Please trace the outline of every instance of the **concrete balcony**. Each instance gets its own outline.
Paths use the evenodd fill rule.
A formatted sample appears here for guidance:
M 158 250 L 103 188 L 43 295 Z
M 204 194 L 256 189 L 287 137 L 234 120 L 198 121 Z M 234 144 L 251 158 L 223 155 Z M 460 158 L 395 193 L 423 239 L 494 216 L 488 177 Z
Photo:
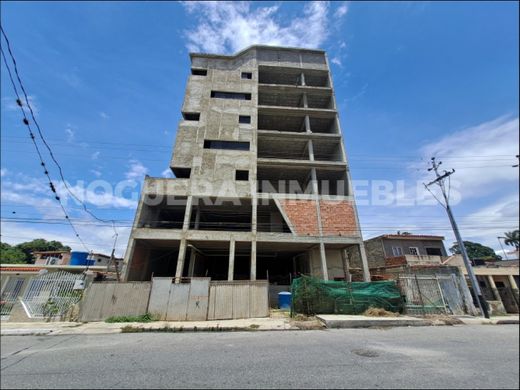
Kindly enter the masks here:
M 443 256 L 429 255 L 402 255 L 404 256 L 386 257 L 385 260 L 385 266 L 388 267 L 406 265 L 412 266 L 425 265 L 436 265 L 438 266 L 443 264 L 443 260 L 448 258 Z

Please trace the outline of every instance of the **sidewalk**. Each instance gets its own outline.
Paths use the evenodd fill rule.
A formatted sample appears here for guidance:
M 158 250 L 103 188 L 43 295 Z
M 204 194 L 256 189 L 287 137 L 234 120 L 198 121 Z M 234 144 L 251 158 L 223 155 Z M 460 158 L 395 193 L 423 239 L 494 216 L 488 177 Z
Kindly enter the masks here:
M 120 323 L 92 322 L 88 323 L 66 322 L 32 322 L 16 323 L 2 322 L 0 328 L 0 335 L 64 335 L 87 334 L 106 334 L 130 332 L 155 331 L 159 332 L 208 331 L 218 332 L 223 331 L 248 331 L 299 330 L 300 328 L 291 323 L 290 319 L 278 318 L 253 318 L 251 319 L 221 320 L 209 321 L 180 321 L 176 322 L 168 321 L 156 321 L 145 323 L 128 322 Z
M 94 322 L 87 323 L 67 322 L 32 322 L 16 323 L 2 322 L 0 326 L 0 335 L 4 336 L 11 335 L 66 335 L 127 333 L 140 332 L 194 332 L 198 331 L 209 332 L 234 331 L 272 331 L 318 329 L 329 328 L 353 328 L 411 326 L 423 326 L 448 325 L 443 320 L 405 316 L 393 317 L 373 317 L 350 315 L 319 315 L 315 321 L 295 321 L 285 317 L 256 318 L 246 319 L 206 321 L 188 321 L 180 322 L 158 321 L 143 323 L 116 323 Z M 478 317 L 469 317 L 465 316 L 453 317 L 461 325 L 486 325 L 519 324 L 519 315 L 509 316 L 493 317 L 489 319 Z

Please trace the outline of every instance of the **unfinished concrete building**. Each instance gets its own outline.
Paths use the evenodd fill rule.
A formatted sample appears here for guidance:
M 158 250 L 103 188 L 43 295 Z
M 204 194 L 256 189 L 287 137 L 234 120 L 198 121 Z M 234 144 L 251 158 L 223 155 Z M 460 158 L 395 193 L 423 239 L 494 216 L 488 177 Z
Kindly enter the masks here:
M 190 54 L 192 68 L 187 84 L 182 113 L 170 166 L 175 178 L 146 177 L 125 258 L 125 280 L 132 281 L 150 280 L 151 276 L 188 277 L 209 277 L 213 280 L 269 280 L 270 284 L 288 285 L 292 277 L 299 273 L 330 279 L 370 280 L 357 213 L 326 53 L 320 50 L 262 46 L 252 46 L 234 55 Z

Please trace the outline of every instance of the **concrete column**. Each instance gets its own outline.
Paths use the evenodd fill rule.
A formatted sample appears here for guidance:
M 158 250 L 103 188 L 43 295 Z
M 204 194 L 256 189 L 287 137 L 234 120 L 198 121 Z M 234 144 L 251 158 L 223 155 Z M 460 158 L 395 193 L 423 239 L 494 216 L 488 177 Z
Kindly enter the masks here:
M 301 74 L 301 85 L 304 86 L 306 85 L 305 80 L 305 76 L 303 72 Z
M 305 124 L 305 128 L 307 133 L 311 133 L 310 120 L 308 115 L 306 115 L 305 118 L 304 122 Z
M 196 260 L 196 252 L 192 249 L 190 255 L 189 263 L 188 274 L 189 277 L 193 277 L 195 264 Z
M 359 245 L 359 252 L 362 263 L 363 273 L 363 277 L 365 282 L 369 282 L 372 280 L 371 279 L 366 253 L 363 242 L 362 241 Z
M 307 95 L 304 91 L 303 96 L 303 108 L 308 108 L 308 102 Z
M 512 290 L 518 290 L 518 288 L 515 278 L 514 280 L 514 276 L 510 274 L 509 276 L 508 274 L 508 280 Z
M 186 250 L 186 246 L 187 244 L 186 239 L 182 239 L 180 243 L 179 251 L 176 270 L 175 279 L 175 283 L 179 283 L 182 276 L 182 272 L 184 267 L 185 256 Z
M 190 221 L 191 217 L 192 206 L 193 198 L 192 196 L 188 196 L 186 204 L 186 208 L 184 218 L 182 230 L 186 232 L 189 228 Z
M 308 143 L 309 159 L 310 161 L 314 161 L 314 153 L 312 140 L 309 140 Z
M 228 281 L 232 281 L 234 277 L 234 272 L 235 252 L 235 239 L 233 238 L 232 237 L 230 241 L 229 254 L 228 276 Z
M 321 260 L 322 272 L 323 280 L 329 280 L 328 273 L 328 271 L 326 257 L 325 247 L 323 242 L 320 242 L 320 256 Z
M 513 275 L 508 275 L 508 279 L 513 295 L 517 305 L 520 305 L 519 292 L 518 287 Z
M 199 229 L 200 221 L 200 208 L 198 207 L 197 206 L 195 218 L 194 229 L 197 230 Z
M 348 254 L 346 249 L 343 249 L 341 252 L 345 275 L 345 281 L 347 282 L 351 282 L 352 280 L 352 278 L 350 272 L 350 264 Z
M 487 275 L 488 282 L 493 293 L 495 300 L 500 301 L 501 301 L 501 298 L 495 283 L 492 275 Z
M 254 281 L 255 279 L 256 281 L 256 244 L 257 244 L 255 239 L 251 243 L 251 252 L 250 271 L 250 280 Z

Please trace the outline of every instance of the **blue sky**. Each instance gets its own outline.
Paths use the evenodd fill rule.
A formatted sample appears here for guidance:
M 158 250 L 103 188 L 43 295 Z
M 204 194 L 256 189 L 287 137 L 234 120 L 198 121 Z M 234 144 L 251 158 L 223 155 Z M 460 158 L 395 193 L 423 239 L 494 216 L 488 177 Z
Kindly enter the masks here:
M 309 2 L 199 3 L 159 2 L 1 2 L 1 22 L 13 46 L 23 80 L 37 112 L 37 118 L 63 169 L 70 186 L 85 198 L 89 207 L 100 217 L 119 220 L 118 254 L 123 255 L 134 214 L 137 198 L 144 174 L 166 177 L 189 68 L 189 50 L 229 54 L 255 43 L 323 48 L 328 53 L 344 137 L 356 190 L 364 238 L 397 230 L 446 235 L 448 246 L 453 240 L 445 214 L 441 206 L 416 204 L 423 195 L 420 184 L 431 179 L 425 169 L 427 161 L 433 154 L 444 161 L 443 167 L 457 169 L 452 181 L 455 210 L 464 238 L 479 241 L 500 250 L 496 236 L 518 227 L 518 170 L 512 169 L 518 150 L 518 45 L 518 3 L 514 2 L 391 2 Z M 17 108 L 4 65 L 2 64 L 1 107 L 2 241 L 15 243 L 38 237 L 61 240 L 76 249 L 81 249 L 50 193 Z M 93 223 L 71 199 L 66 205 L 89 249 L 110 253 L 113 229 Z M 373 199 L 375 186 L 391 185 L 394 198 Z M 109 193 L 103 193 L 101 181 L 111 186 Z M 122 181 L 124 190 L 117 194 L 112 191 Z M 12 218 L 27 218 L 32 223 L 13 222 Z M 58 182 L 57 171 L 52 167 L 51 176 Z

